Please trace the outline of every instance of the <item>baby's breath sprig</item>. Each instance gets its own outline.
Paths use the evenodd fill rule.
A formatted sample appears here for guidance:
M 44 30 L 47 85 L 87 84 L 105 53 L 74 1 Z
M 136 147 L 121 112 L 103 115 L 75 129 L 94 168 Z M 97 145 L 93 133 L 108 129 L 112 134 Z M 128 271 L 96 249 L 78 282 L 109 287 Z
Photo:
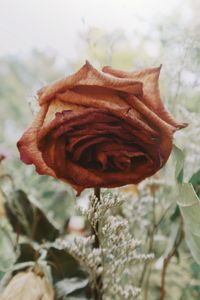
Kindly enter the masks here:
M 89 204 L 87 209 L 78 208 L 82 215 L 84 215 L 94 229 L 98 226 L 98 230 L 92 235 L 88 237 L 77 237 L 73 239 L 61 241 L 62 247 L 67 248 L 70 253 L 77 259 L 78 259 L 81 265 L 88 273 L 92 287 L 95 287 L 98 276 L 100 276 L 102 280 L 101 292 L 103 300 L 116 299 L 114 300 L 129 299 L 136 299 L 140 293 L 141 289 L 137 286 L 138 282 L 134 275 L 138 272 L 138 265 L 142 265 L 154 259 L 154 253 L 144 254 L 140 254 L 140 249 L 141 241 L 137 240 L 132 236 L 129 223 L 123 213 L 122 204 L 124 204 L 124 196 L 120 193 L 112 193 L 106 189 L 101 195 L 100 201 L 94 194 L 89 197 Z M 94 248 L 95 234 L 98 234 L 99 248 Z M 115 208 L 120 207 L 119 213 L 113 212 L 113 208 Z

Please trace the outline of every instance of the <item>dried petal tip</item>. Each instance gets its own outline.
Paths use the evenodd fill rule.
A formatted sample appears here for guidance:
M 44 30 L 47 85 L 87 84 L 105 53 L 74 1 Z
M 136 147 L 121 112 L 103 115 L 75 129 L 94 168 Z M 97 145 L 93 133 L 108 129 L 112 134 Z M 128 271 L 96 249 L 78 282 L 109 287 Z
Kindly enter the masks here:
M 86 60 L 85 63 L 85 65 L 87 65 L 91 66 L 90 62 L 88 61 L 90 60 Z
M 180 129 L 186 128 L 189 124 L 190 123 L 182 122 L 184 123 L 179 123 L 177 126 L 178 131 Z

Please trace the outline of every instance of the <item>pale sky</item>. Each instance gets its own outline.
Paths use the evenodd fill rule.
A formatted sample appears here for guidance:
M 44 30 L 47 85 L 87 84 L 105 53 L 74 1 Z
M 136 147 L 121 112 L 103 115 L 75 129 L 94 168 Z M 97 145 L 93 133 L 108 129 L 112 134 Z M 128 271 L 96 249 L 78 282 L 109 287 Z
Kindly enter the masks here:
M 164 17 L 170 16 L 175 11 L 179 11 L 181 2 L 181 10 L 184 14 L 184 18 L 189 17 L 189 11 L 186 3 L 183 6 L 183 0 L 168 0 L 166 1 L 158 0 L 67 0 L 0 0 L 0 56 L 7 54 L 18 55 L 24 55 L 34 48 L 51 51 L 55 52 L 59 57 L 75 58 L 78 45 L 79 34 L 85 32 L 92 26 L 99 27 L 109 32 L 116 29 L 122 28 L 127 34 L 133 31 L 138 25 L 138 17 L 143 20 L 150 23 L 155 20 L 157 16 Z M 145 22 L 141 29 L 146 31 Z

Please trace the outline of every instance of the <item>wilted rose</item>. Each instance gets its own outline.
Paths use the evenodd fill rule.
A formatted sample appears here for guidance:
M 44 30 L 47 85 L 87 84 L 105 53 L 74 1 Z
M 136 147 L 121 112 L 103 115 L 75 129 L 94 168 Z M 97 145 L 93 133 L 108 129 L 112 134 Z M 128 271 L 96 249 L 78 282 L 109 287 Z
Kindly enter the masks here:
M 166 163 L 172 148 L 173 133 L 177 130 L 183 128 L 186 124 L 176 122 L 165 109 L 160 98 L 158 82 L 159 78 L 160 67 L 147 69 L 137 72 L 125 72 L 106 67 L 101 71 L 97 71 L 92 65 L 87 63 L 75 74 L 44 87 L 38 93 L 41 108 L 32 124 L 19 141 L 18 146 L 22 161 L 28 164 L 34 164 L 38 173 L 49 175 L 69 183 L 79 192 L 85 188 L 92 187 L 115 187 L 138 182 L 154 174 Z

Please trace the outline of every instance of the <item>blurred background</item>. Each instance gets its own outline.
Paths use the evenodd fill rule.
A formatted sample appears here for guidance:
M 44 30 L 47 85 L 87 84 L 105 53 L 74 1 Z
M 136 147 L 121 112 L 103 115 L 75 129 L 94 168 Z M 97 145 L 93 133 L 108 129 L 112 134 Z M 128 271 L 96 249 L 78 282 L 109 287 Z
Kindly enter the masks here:
M 184 149 L 186 155 L 185 176 L 188 180 L 200 167 L 200 83 L 200 0 L 170 0 L 166 1 L 154 0 L 22 0 L 15 1 L 7 0 L 0 0 L 0 129 L 0 153 L 6 157 L 3 166 L 7 173 L 12 174 L 15 186 L 25 190 L 32 199 L 37 199 L 45 213 L 60 226 L 65 226 L 69 216 L 75 214 L 74 201 L 75 195 L 71 188 L 48 177 L 37 175 L 32 166 L 25 166 L 20 162 L 16 142 L 32 120 L 34 112 L 37 108 L 35 96 L 37 90 L 47 83 L 74 72 L 84 63 L 86 59 L 98 68 L 108 65 L 126 70 L 131 70 L 162 65 L 160 84 L 161 94 L 166 106 L 172 113 L 175 118 L 189 123 L 188 128 L 176 134 L 175 143 Z M 172 271 L 185 278 L 175 286 L 169 282 L 174 291 L 165 299 L 200 299 L 200 290 L 199 286 L 200 270 L 184 247 L 182 264 L 176 271 Z M 166 185 L 161 196 L 160 212 L 167 201 L 171 201 L 169 187 L 173 180 L 171 163 L 170 159 L 168 164 L 159 178 L 164 179 Z M 0 247 L 2 271 L 14 261 L 13 253 L 6 250 L 9 244 L 7 238 L 8 232 L 4 237 L 3 230 L 0 236 L 0 244 L 5 246 Z M 155 294 L 159 285 L 156 270 L 152 285 Z M 171 232 L 163 226 L 160 233 L 163 239 Z M 2 206 L 1 211 L 1 228 L 5 226 L 4 211 Z M 163 252 L 162 246 L 157 246 L 158 258 Z M 185 291 L 186 287 L 191 288 L 191 292 Z M 79 201 L 83 201 L 85 193 Z M 80 218 L 75 220 L 81 224 Z M 159 269 L 159 262 L 155 268 Z
M 200 4 L 198 0 L 181 0 L 162 2 L 158 0 L 112 0 L 106 1 L 52 0 L 18 1 L 0 0 L 0 75 L 1 83 L 0 90 L 1 104 L 0 117 L 2 129 L 0 135 L 2 149 L 9 143 L 13 145 L 11 150 L 15 151 L 15 143 L 24 129 L 29 123 L 32 116 L 30 105 L 37 90 L 43 85 L 73 72 L 79 68 L 87 59 L 98 68 L 107 65 L 128 70 L 133 70 L 148 67 L 163 65 L 161 75 L 161 93 L 166 104 L 175 116 L 180 113 L 180 107 L 184 108 L 191 112 L 199 112 L 200 108 L 199 101 L 199 75 L 200 53 L 199 47 L 200 39 L 199 30 L 200 26 L 199 15 Z

